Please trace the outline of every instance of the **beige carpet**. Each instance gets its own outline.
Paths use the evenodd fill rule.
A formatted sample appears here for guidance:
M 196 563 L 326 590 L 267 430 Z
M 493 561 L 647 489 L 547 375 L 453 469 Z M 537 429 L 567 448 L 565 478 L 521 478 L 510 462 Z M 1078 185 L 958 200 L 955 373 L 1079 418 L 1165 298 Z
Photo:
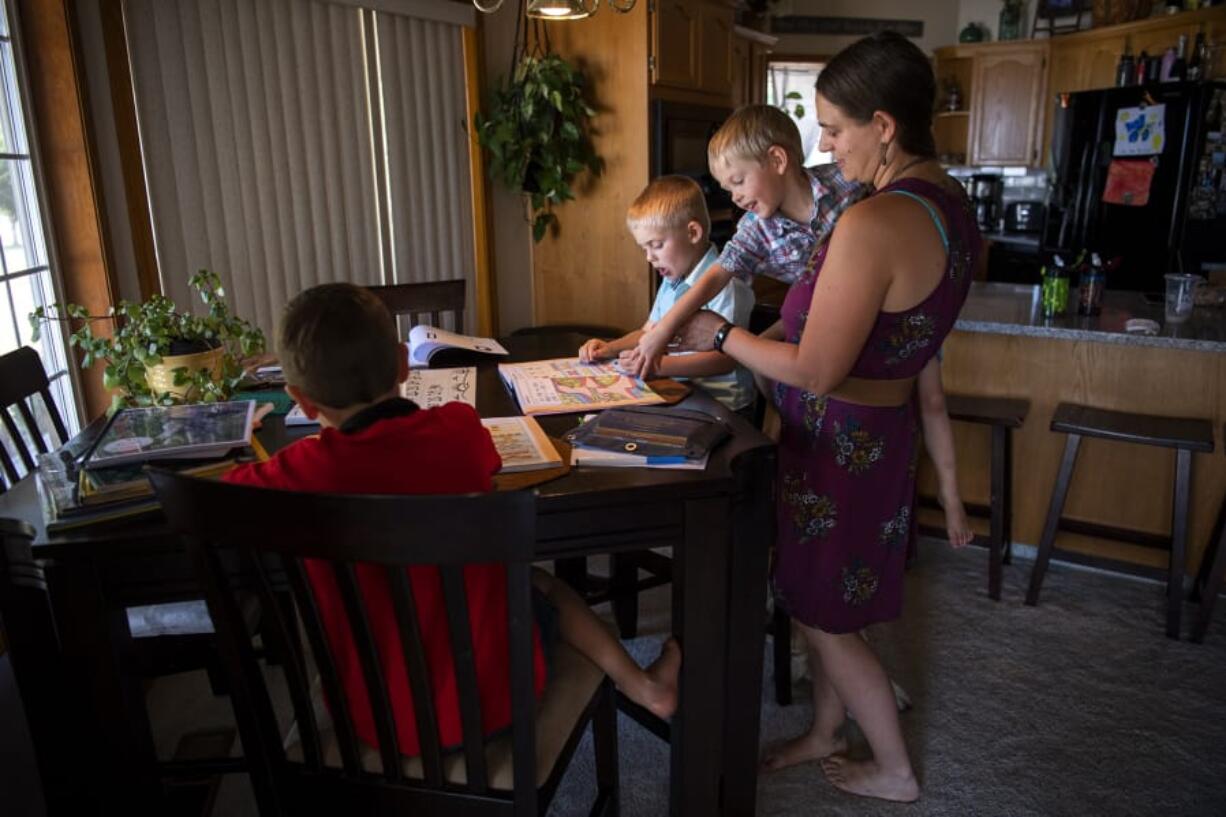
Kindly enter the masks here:
M 1021 605 L 1030 564 L 1020 559 L 1005 569 L 1004 600 L 997 604 L 986 598 L 986 551 L 977 549 L 955 552 L 940 543 L 924 545 L 921 560 L 908 575 L 906 613 L 900 622 L 875 628 L 871 635 L 892 674 L 910 693 L 916 706 L 902 717 L 903 730 L 924 788 L 921 802 L 907 806 L 858 799 L 832 789 L 812 764 L 760 777 L 758 815 L 1078 815 L 1201 815 L 1226 816 L 1226 601 L 1221 603 L 1205 645 L 1175 642 L 1163 637 L 1162 586 L 1053 564 L 1037 609 Z M 659 817 L 667 812 L 667 747 L 623 716 L 620 731 L 623 817 Z M 225 707 L 199 678 L 158 685 L 151 703 L 165 753 L 173 750 L 175 724 L 199 728 L 225 719 Z M 590 742 L 585 739 L 549 813 L 558 817 L 586 814 L 594 788 Z M 781 709 L 774 704 L 769 669 L 762 703 L 764 746 L 806 728 L 810 717 L 807 686 L 797 684 L 795 705 Z M 654 658 L 667 623 L 668 589 L 648 593 L 643 603 L 643 636 L 629 645 L 642 662 Z M 230 817 L 256 814 L 245 779 L 232 777 L 224 782 L 213 813 Z

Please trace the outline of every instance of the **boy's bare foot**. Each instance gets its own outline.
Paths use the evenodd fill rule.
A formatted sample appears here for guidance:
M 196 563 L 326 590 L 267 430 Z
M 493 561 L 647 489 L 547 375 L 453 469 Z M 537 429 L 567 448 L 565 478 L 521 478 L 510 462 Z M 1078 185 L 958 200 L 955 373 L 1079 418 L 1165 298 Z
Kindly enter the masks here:
M 826 758 L 832 755 L 847 752 L 847 739 L 840 736 L 831 737 L 817 734 L 811 731 L 775 746 L 764 755 L 760 764 L 760 770 L 764 772 L 778 770 L 801 763 Z
M 647 680 L 643 688 L 642 700 L 638 702 L 658 717 L 666 719 L 671 717 L 677 708 L 678 688 L 678 679 L 681 660 L 680 646 L 674 638 L 669 638 L 664 644 L 658 657 L 645 671 Z
M 822 759 L 821 764 L 824 774 L 833 785 L 842 790 L 856 795 L 900 802 L 913 802 L 919 798 L 920 791 L 918 783 L 913 774 L 899 775 L 886 772 L 873 761 L 853 761 L 837 755 Z
M 959 495 L 942 492 L 938 499 L 945 514 L 948 541 L 955 548 L 960 548 L 966 546 L 973 540 L 974 534 L 972 530 L 963 504 Z

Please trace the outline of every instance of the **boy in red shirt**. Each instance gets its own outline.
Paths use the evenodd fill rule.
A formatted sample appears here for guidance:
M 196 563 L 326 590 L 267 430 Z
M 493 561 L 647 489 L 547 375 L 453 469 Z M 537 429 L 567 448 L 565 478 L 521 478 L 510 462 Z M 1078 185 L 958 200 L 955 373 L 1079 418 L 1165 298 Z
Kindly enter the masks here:
M 326 284 L 304 291 L 287 306 L 278 334 L 278 349 L 289 392 L 309 418 L 320 420 L 321 433 L 288 446 L 268 461 L 238 467 L 224 477 L 229 482 L 287 490 L 355 494 L 447 494 L 489 491 L 502 462 L 473 407 L 457 402 L 425 410 L 398 395 L 408 372 L 406 349 L 398 339 L 393 319 L 379 300 L 366 289 L 348 284 Z M 540 640 L 556 618 L 556 634 L 595 663 L 632 699 L 664 718 L 674 712 L 681 650 L 670 638 L 655 663 L 644 671 L 573 590 L 544 571 L 533 569 L 534 609 L 544 627 L 534 628 L 534 674 L 538 696 L 545 685 L 545 661 Z M 511 724 L 505 567 L 499 564 L 468 565 L 464 570 L 484 732 L 488 735 Z M 409 568 L 437 710 L 441 745 L 450 747 L 462 744 L 458 701 L 439 575 L 434 567 Z M 390 595 L 381 572 L 367 565 L 357 565 L 358 581 L 384 669 L 402 755 L 420 754 L 411 694 Z M 306 568 L 350 705 L 358 737 L 374 747 L 378 742 L 359 660 L 348 630 L 340 594 L 327 565 L 307 559 Z

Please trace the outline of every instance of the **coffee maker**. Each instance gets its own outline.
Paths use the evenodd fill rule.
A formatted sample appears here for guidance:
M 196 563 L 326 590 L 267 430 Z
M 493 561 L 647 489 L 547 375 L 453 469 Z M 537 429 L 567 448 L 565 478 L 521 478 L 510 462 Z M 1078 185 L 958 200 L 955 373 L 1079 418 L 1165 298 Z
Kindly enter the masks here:
M 980 230 L 986 232 L 992 232 L 997 229 L 1001 208 L 1001 200 L 1003 185 L 1001 176 L 994 174 L 973 174 L 969 186 L 970 198 L 975 211 L 976 217 Z

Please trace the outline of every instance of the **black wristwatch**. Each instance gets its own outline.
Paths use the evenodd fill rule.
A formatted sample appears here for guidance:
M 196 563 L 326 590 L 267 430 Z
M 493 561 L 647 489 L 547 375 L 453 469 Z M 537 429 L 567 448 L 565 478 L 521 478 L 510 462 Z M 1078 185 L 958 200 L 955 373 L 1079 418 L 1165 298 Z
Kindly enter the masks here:
M 715 332 L 713 343 L 713 350 L 718 352 L 722 351 L 722 347 L 731 331 L 737 326 L 733 321 L 727 321 Z

